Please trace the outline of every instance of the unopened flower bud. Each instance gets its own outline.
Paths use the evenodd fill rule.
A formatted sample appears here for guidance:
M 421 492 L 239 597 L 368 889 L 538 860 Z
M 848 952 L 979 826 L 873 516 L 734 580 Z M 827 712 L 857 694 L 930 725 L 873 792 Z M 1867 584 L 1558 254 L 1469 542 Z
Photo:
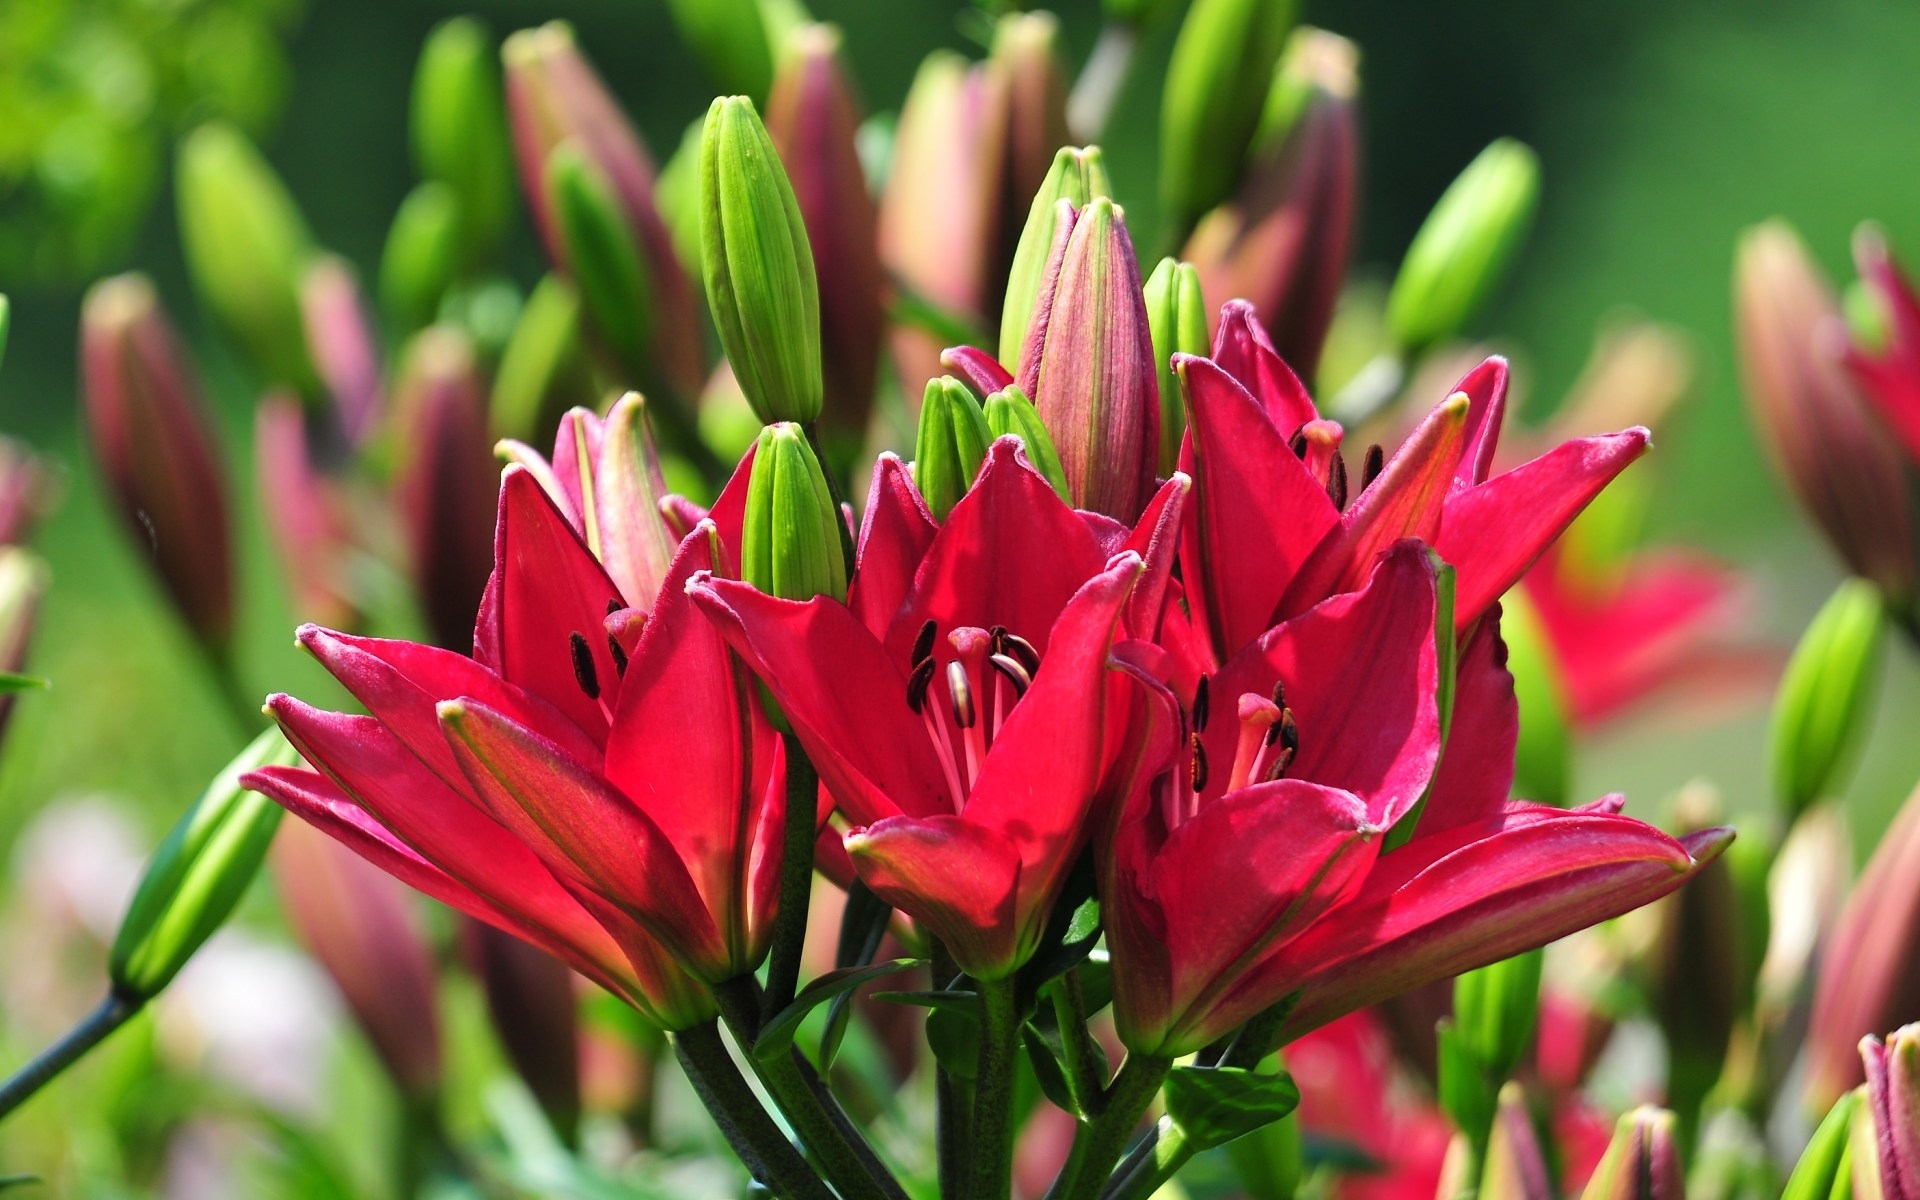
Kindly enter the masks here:
M 653 195 L 661 218 L 668 230 L 677 260 L 690 278 L 699 277 L 703 271 L 700 226 L 700 188 L 699 165 L 705 114 L 688 124 L 679 143 L 661 169 Z
M 1239 179 L 1245 154 L 1260 122 L 1264 100 L 1294 16 L 1291 0 L 1195 0 L 1180 30 L 1166 75 L 1161 114 L 1161 170 L 1164 214 L 1177 231 L 1184 234 L 1202 214 L 1229 196 Z
M 1054 439 L 1076 506 L 1130 522 L 1137 518 L 1152 490 L 1160 451 L 1159 408 L 1154 351 L 1136 259 L 1120 210 L 1109 199 L 1099 198 L 1060 224 L 1016 378 L 1023 392 L 1030 395 Z
M 380 261 L 379 292 L 383 309 L 404 331 L 413 332 L 434 320 L 458 270 L 460 251 L 459 209 L 453 191 L 442 183 L 428 182 L 416 186 L 405 196 L 390 226 Z
M 50 582 L 50 573 L 45 563 L 29 550 L 13 545 L 0 545 L 0 678 L 6 682 L 0 689 L 0 733 L 4 732 L 16 699 L 15 692 L 45 685 L 45 681 L 23 673 L 39 607 Z
M 1833 1104 L 1813 1134 L 1786 1183 L 1780 1200 L 1852 1200 L 1852 1168 L 1849 1144 L 1850 1131 L 1862 1099 L 1860 1091 L 1849 1091 Z
M 1003 436 L 1014 436 L 1020 439 L 1029 462 L 1047 481 L 1063 501 L 1071 501 L 1067 481 L 1051 437 L 1033 405 L 1016 385 L 989 394 L 983 406 L 986 424 L 991 441 Z
M 1457 1037 L 1493 1079 L 1500 1082 L 1510 1077 L 1532 1039 L 1539 1006 L 1543 951 L 1534 950 L 1461 975 L 1454 980 L 1453 1018 Z
M 545 194 L 563 252 L 562 260 L 596 332 L 624 369 L 637 381 L 648 375 L 653 315 L 651 290 L 646 261 L 632 237 L 609 181 L 585 154 L 581 145 L 570 141 L 556 147 L 547 160 Z
M 412 577 L 436 645 L 458 648 L 468 641 L 491 566 L 498 477 L 486 424 L 485 399 L 472 348 L 466 336 L 451 326 L 435 325 L 417 335 L 404 354 L 395 400 L 404 456 L 394 481 L 394 494 L 408 546 Z
M 227 499 L 215 438 L 187 360 L 147 278 L 139 275 L 123 275 L 97 283 L 88 293 L 82 308 L 81 369 L 89 436 L 103 479 L 127 528 L 196 637 L 216 654 L 224 653 L 233 625 L 234 588 Z
M 1501 138 L 1490 144 L 1451 184 L 1424 221 L 1409 248 L 1388 298 L 1388 328 L 1404 354 L 1412 355 L 1461 332 L 1500 283 L 1530 227 L 1539 191 L 1539 164 L 1533 150 L 1515 140 Z
M 766 115 L 766 128 L 785 165 L 805 227 L 818 279 L 824 422 L 829 431 L 843 439 L 863 438 L 871 411 L 883 324 L 882 277 L 878 255 L 876 206 L 863 175 L 857 144 L 860 114 L 840 59 L 840 34 L 832 26 L 807 25 L 793 35 L 776 76 Z
M 1556 1196 L 1523 1090 L 1517 1082 L 1508 1082 L 1501 1089 L 1482 1170 L 1479 1192 L 1480 1200 L 1555 1200 Z
M 1621 1116 L 1613 1138 L 1583 1193 L 1583 1200 L 1685 1200 L 1685 1182 L 1675 1135 L 1676 1121 L 1673 1112 L 1644 1105 Z
M 1009 370 L 1016 369 L 1035 305 L 1042 287 L 1060 216 L 1059 201 L 1070 201 L 1074 211 L 1083 208 L 1096 197 L 1111 197 L 1111 187 L 1099 147 L 1063 147 L 1057 151 L 1050 170 L 1035 194 L 1013 256 L 1001 318 L 998 359 Z
M 176 170 L 178 216 L 183 249 L 197 293 L 268 381 L 307 389 L 312 379 L 297 289 L 313 246 L 306 224 L 280 179 L 241 132 L 225 124 L 208 124 L 188 135 L 180 145 Z
M 1776 696 L 1769 742 L 1776 792 L 1789 813 L 1797 815 L 1815 801 L 1843 790 L 1858 748 L 1873 716 L 1885 622 L 1882 601 L 1873 584 L 1855 578 L 1842 583 L 1807 627 L 1780 682 Z
M 266 796 L 241 788 L 239 780 L 246 772 L 270 765 L 294 766 L 299 760 L 277 728 L 262 733 L 211 782 L 205 792 L 176 824 L 150 860 L 109 952 L 109 973 L 116 995 L 139 1004 L 158 994 L 215 930 L 226 920 L 257 873 L 279 823 L 283 810 Z
M 823 595 L 844 601 L 847 587 L 847 567 L 841 547 L 842 514 L 833 500 L 821 466 L 801 427 L 789 421 L 769 425 L 760 435 L 752 464 L 740 553 L 742 578 L 770 596 L 802 601 Z
M 254 460 L 264 523 L 286 577 L 296 617 L 335 628 L 352 628 L 357 624 L 360 610 L 352 575 L 353 548 L 348 517 L 336 484 L 318 469 L 308 433 L 308 414 L 293 394 L 279 390 L 264 397 L 256 410 Z
M 549 273 L 538 282 L 526 300 L 496 369 L 490 403 L 491 427 L 503 436 L 525 441 L 540 442 L 551 436 L 563 412 L 575 406 L 590 405 L 597 399 L 582 340 L 579 295 L 560 276 Z
M 340 430 L 350 445 L 359 446 L 377 427 L 384 407 L 379 349 L 351 267 L 344 259 L 328 254 L 314 259 L 301 282 L 301 303 L 309 355 L 332 406 Z
M 1920 1024 L 1906 1024 L 1884 1039 L 1868 1034 L 1859 1044 L 1866 1080 L 1864 1112 L 1855 1115 L 1853 1145 L 1855 1194 L 1865 1200 L 1920 1200 Z M 1871 1137 L 1861 1137 L 1862 1128 L 1870 1124 Z
M 344 845 L 298 820 L 280 832 L 272 853 L 283 909 L 300 941 L 326 971 L 402 1094 L 417 1100 L 430 1098 L 438 1091 L 442 1074 L 435 966 L 409 888 Z
M 936 520 L 944 521 L 953 507 L 970 489 L 993 439 L 987 419 L 972 391 L 950 375 L 929 382 L 923 397 L 916 439 L 914 473 L 915 482 Z
M 456 199 L 462 264 L 470 268 L 489 258 L 497 249 L 514 211 L 514 179 L 497 63 L 488 28 L 472 17 L 455 17 L 441 22 L 427 35 L 414 76 L 411 111 L 412 148 L 417 169 L 424 178 L 444 184 Z
M 985 100 L 982 148 L 993 154 L 995 160 L 980 163 L 984 183 L 993 189 L 986 195 L 993 232 L 985 278 L 987 315 L 993 315 L 1000 296 L 1006 293 L 1024 223 L 1029 223 L 1034 196 L 1045 188 L 1060 149 L 1070 140 L 1066 114 L 1069 79 L 1061 63 L 1059 19 L 1051 13 L 1010 11 L 998 19 L 984 70 Z M 1046 240 L 1037 249 L 1036 273 L 1046 260 Z
M 774 75 L 777 46 L 772 43 L 759 0 L 669 0 L 668 6 L 678 30 L 696 58 L 721 91 L 746 95 L 757 104 L 765 104 Z
M 1158 378 L 1160 437 L 1157 473 L 1168 478 L 1176 470 L 1186 424 L 1180 385 L 1171 360 L 1176 352 L 1205 358 L 1211 352 L 1208 319 L 1199 273 L 1193 265 L 1170 258 L 1163 258 L 1144 285 L 1144 296 Z
M 702 244 L 708 297 L 725 352 L 746 398 L 762 422 L 817 420 L 822 404 L 820 297 L 806 226 L 781 161 L 750 100 L 740 96 L 716 98 L 708 112 L 701 153 Z
M 15 439 L 0 435 L 0 545 L 24 544 L 34 526 L 57 503 L 59 490 L 55 477 L 44 461 L 27 446 Z

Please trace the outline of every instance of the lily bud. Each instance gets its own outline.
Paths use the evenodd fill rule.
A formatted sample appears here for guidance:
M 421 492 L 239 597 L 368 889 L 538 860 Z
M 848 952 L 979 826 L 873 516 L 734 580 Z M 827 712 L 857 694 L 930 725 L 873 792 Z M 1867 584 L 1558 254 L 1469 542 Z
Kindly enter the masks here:
M 1501 1089 L 1482 1171 L 1479 1192 L 1480 1200 L 1555 1200 L 1556 1196 L 1523 1090 L 1518 1083 L 1508 1082 Z
M 226 766 L 168 834 L 149 863 L 117 933 L 109 956 L 109 973 L 116 996 L 140 1004 L 158 994 L 230 914 L 259 870 L 279 823 L 282 809 L 266 796 L 243 789 L 238 781 L 245 772 L 272 765 L 291 766 L 300 761 L 277 728 L 264 732 Z
M 1029 462 L 1048 482 L 1063 501 L 1070 501 L 1066 477 L 1050 435 L 1034 406 L 1016 385 L 989 394 L 984 405 L 984 416 L 991 441 L 1003 436 L 1014 436 L 1020 439 Z
M 928 382 L 923 398 L 915 445 L 914 480 L 935 519 L 943 522 L 956 503 L 970 490 L 993 439 L 986 416 L 971 390 L 950 375 Z
M 403 200 L 388 231 L 380 262 L 379 289 L 382 307 L 399 326 L 410 333 L 433 321 L 458 271 L 460 252 L 460 214 L 455 194 L 445 184 L 430 182 L 415 186 Z
M 759 436 L 751 470 L 741 548 L 741 577 L 764 593 L 784 599 L 805 601 L 821 595 L 845 601 L 848 573 L 841 546 L 842 515 L 832 498 L 821 466 L 801 427 L 789 421 L 769 425 Z
M 1023 392 L 1031 396 L 1058 449 L 1075 506 L 1129 522 L 1137 518 L 1152 490 L 1160 451 L 1159 404 L 1153 346 L 1136 260 L 1120 209 L 1100 197 L 1060 223 L 1016 378 Z
M 1051 168 L 1035 194 L 1012 259 L 1001 319 L 998 359 L 1009 370 L 1017 368 L 1035 304 L 1045 280 L 1046 270 L 1060 217 L 1059 201 L 1069 200 L 1074 210 L 1083 209 L 1094 197 L 1111 197 L 1111 187 L 1099 147 L 1062 147 L 1055 156 Z M 1205 353 L 1204 337 L 1202 347 L 1197 353 Z
M 1172 354 L 1181 353 L 1199 357 L 1208 357 L 1211 348 L 1206 307 L 1199 273 L 1194 265 L 1164 257 L 1144 284 L 1144 297 L 1158 377 L 1158 391 L 1160 419 L 1159 475 L 1169 477 L 1176 468 L 1186 423 L 1179 381 L 1172 365 Z
M 180 145 L 176 170 L 177 204 L 182 244 L 191 278 L 202 300 L 268 381 L 307 389 L 312 380 L 297 288 L 313 246 L 305 223 L 286 187 L 241 132 L 225 124 L 208 124 L 188 135 Z
M 1847 1093 L 1832 1105 L 1805 1148 L 1786 1183 L 1780 1200 L 1852 1200 L 1852 1167 L 1848 1144 L 1850 1131 L 1862 1099 L 1858 1090 Z
M 644 258 L 652 310 L 650 360 L 677 396 L 690 397 L 698 393 L 706 375 L 703 324 L 694 288 L 675 253 L 673 241 L 654 203 L 655 168 L 641 138 L 578 48 L 569 25 L 558 21 L 510 35 L 501 49 L 506 68 L 508 113 L 523 190 L 551 260 L 564 269 L 569 260 L 546 188 L 547 159 L 562 142 L 572 140 L 610 186 L 634 246 Z
M 776 54 L 758 0 L 669 0 L 668 7 L 679 31 L 701 65 L 723 92 L 738 93 L 750 97 L 756 105 L 765 103 L 773 80 Z
M 1843 791 L 1858 748 L 1873 717 L 1885 620 L 1881 598 L 1872 584 L 1856 579 L 1843 582 L 1809 624 L 1787 667 L 1777 691 L 1769 740 L 1776 791 L 1789 813 L 1797 816 L 1816 800 Z
M 1884 1039 L 1868 1034 L 1859 1044 L 1866 1080 L 1865 1112 L 1855 1116 L 1853 1147 L 1855 1192 L 1871 1200 L 1920 1200 L 1920 1024 L 1907 1024 Z M 1860 1136 L 1863 1115 L 1870 1119 L 1871 1137 Z
M 23 671 L 39 607 L 50 583 L 50 573 L 45 563 L 35 554 L 19 546 L 0 544 L 0 671 L 17 677 Z M 0 695 L 0 734 L 4 733 L 17 696 L 11 692 Z
M 404 457 L 395 477 L 394 493 L 409 551 L 412 579 L 434 640 L 444 648 L 466 645 L 492 565 L 495 501 L 499 485 L 486 424 L 485 400 L 471 345 L 462 332 L 440 324 L 423 331 L 410 343 L 402 363 L 395 399 Z
M 703 273 L 700 227 L 700 193 L 699 160 L 705 121 L 703 115 L 687 125 L 679 144 L 661 169 L 655 189 L 654 198 L 662 220 L 668 229 L 677 260 L 690 277 L 698 277 Z
M 1685 1182 L 1675 1138 L 1676 1119 L 1671 1111 L 1643 1105 L 1620 1117 L 1613 1139 L 1583 1193 L 1583 1200 L 1685 1200 Z
M 272 853 L 284 911 L 299 940 L 324 968 L 393 1080 L 408 1099 L 426 1100 L 438 1092 L 442 1074 L 435 966 L 407 887 L 342 844 L 298 820 L 281 832 Z
M 1790 228 L 1777 220 L 1750 230 L 1741 241 L 1735 276 L 1736 313 L 1746 387 L 1755 424 L 1780 476 L 1852 572 L 1877 583 L 1891 611 L 1911 627 L 1920 583 L 1911 469 L 1846 372 L 1840 360 L 1840 313 L 1828 284 Z
M 1166 75 L 1161 116 L 1161 177 L 1164 212 L 1170 224 L 1183 235 L 1200 216 L 1230 195 L 1241 175 L 1243 159 L 1259 125 L 1263 103 L 1296 12 L 1292 0 L 1195 0 L 1180 30 Z
M 1210 211 L 1197 227 L 1183 254 L 1196 264 L 1209 294 L 1249 299 L 1282 359 L 1303 379 L 1313 379 L 1345 275 L 1357 213 L 1359 163 L 1358 50 L 1350 41 L 1320 29 L 1295 29 L 1269 93 L 1266 110 L 1244 179 L 1230 202 Z
M 286 577 L 297 618 L 336 628 L 353 628 L 358 622 L 360 610 L 351 574 L 352 544 L 349 519 L 333 482 L 317 470 L 307 431 L 308 415 L 294 395 L 283 391 L 268 394 L 256 408 L 254 462 L 265 525 Z
M 611 186 L 575 141 L 557 146 L 546 161 L 545 194 L 564 254 L 561 262 L 574 284 L 594 329 L 622 367 L 636 381 L 648 375 L 653 319 L 652 297 L 646 261 L 631 236 Z
M 988 193 L 993 233 L 985 279 L 987 314 L 992 315 L 1001 296 L 1006 293 L 1036 195 L 1045 190 L 1061 149 L 1070 139 L 1066 114 L 1069 79 L 1061 65 L 1058 18 L 1050 12 L 1007 12 L 997 23 L 985 68 L 988 124 L 982 149 L 997 160 L 980 164 L 995 192 Z M 1033 285 L 1037 287 L 1039 270 L 1044 266 L 1050 238 L 1034 248 Z M 1099 190 L 1087 196 L 1107 194 L 1104 177 Z M 1077 208 L 1087 201 L 1075 199 Z
M 1539 1007 L 1543 952 L 1534 950 L 1461 975 L 1454 980 L 1453 1013 L 1455 1035 L 1496 1083 L 1510 1077 L 1532 1039 Z
M 1920 793 L 1910 796 L 1879 842 L 1841 912 L 1821 963 L 1807 1033 L 1807 1101 L 1817 1110 L 1864 1080 L 1857 1046 L 1862 1037 L 1895 1026 L 1920 1011 L 1920 957 L 1913 950 L 1920 942 Z
M 1539 162 L 1531 148 L 1504 137 L 1488 145 L 1451 184 L 1424 221 L 1409 249 L 1388 297 L 1387 327 L 1403 353 L 1409 356 L 1460 333 L 1500 283 L 1530 227 L 1539 192 Z
M 414 77 L 410 118 L 414 159 L 419 174 L 450 189 L 457 203 L 462 263 L 470 269 L 494 255 L 513 215 L 515 185 L 496 59 L 487 27 L 472 17 L 454 17 L 437 24 L 425 40 Z
M 81 313 L 81 368 L 89 437 L 103 478 L 127 529 L 148 555 L 172 601 L 198 639 L 214 653 L 224 653 L 233 628 L 234 588 L 227 498 L 214 435 L 187 360 L 147 278 L 132 274 L 101 281 L 88 292 Z
M 22 544 L 27 540 L 34 526 L 56 503 L 59 490 L 49 469 L 29 447 L 15 439 L 0 435 L 0 546 Z
M 794 33 L 775 78 L 766 113 L 766 128 L 786 167 L 806 232 L 818 278 L 824 423 L 830 433 L 849 439 L 863 439 L 872 409 L 883 319 L 881 300 L 883 282 L 878 255 L 876 204 L 866 186 L 857 147 L 860 113 L 840 59 L 840 34 L 830 25 L 809 25 Z
M 780 158 L 750 100 L 737 96 L 717 98 L 708 111 L 701 152 L 702 241 L 708 297 L 723 347 L 744 395 L 762 422 L 815 422 L 823 406 L 819 291 L 806 227 Z
M 384 408 L 379 350 L 351 267 L 338 256 L 324 255 L 315 259 L 302 280 L 300 296 L 309 355 L 333 408 L 340 430 L 350 445 L 360 446 L 378 424 Z
M 524 441 L 541 441 L 551 436 L 562 414 L 571 407 L 591 405 L 597 400 L 582 340 L 579 296 L 559 275 L 547 274 L 528 296 L 496 369 L 489 408 L 491 427 L 504 436 Z

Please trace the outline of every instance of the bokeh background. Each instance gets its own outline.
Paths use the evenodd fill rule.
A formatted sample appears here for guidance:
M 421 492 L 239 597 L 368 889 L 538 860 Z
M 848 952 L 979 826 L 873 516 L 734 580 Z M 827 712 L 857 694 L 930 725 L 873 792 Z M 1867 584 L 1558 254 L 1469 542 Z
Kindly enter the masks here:
M 298 198 L 318 238 L 372 276 L 392 212 L 412 182 L 404 120 L 412 70 L 424 33 L 444 16 L 472 11 L 499 33 L 565 16 L 658 153 L 672 148 L 712 93 L 657 0 L 0 0 L 0 288 L 14 297 L 14 331 L 0 384 L 0 429 L 29 441 L 64 467 L 64 502 L 35 540 L 54 571 L 33 662 L 56 686 L 19 704 L 0 768 L 0 896 L 31 872 L 41 843 L 20 836 L 48 807 L 98 795 L 130 820 L 127 846 L 91 841 L 101 859 L 142 853 L 233 750 L 237 731 L 155 586 L 102 506 L 77 430 L 75 336 L 81 288 L 100 273 L 136 268 L 151 274 L 194 345 L 225 429 L 233 494 L 243 500 L 243 674 L 255 690 L 324 694 L 319 672 L 291 649 L 291 621 L 258 525 L 244 453 L 254 398 L 226 349 L 198 322 L 177 248 L 169 171 L 173 138 L 215 111 L 244 123 Z M 1492 137 L 1512 134 L 1539 150 L 1545 181 L 1540 219 L 1517 273 L 1474 332 L 1516 360 L 1530 421 L 1547 415 L 1583 367 L 1600 324 L 1628 310 L 1684 330 L 1698 359 L 1696 385 L 1642 470 L 1657 476 L 1654 535 L 1712 550 L 1748 568 L 1758 632 L 1786 646 L 1839 576 L 1773 480 L 1747 426 L 1730 336 L 1728 280 L 1736 235 L 1769 215 L 1791 219 L 1832 274 L 1848 278 L 1847 236 L 1862 217 L 1880 220 L 1897 248 L 1920 248 L 1920 162 L 1912 154 L 1920 91 L 1920 6 L 1898 0 L 1620 0 L 1600 5 L 1518 0 L 1305 0 L 1302 18 L 1357 40 L 1363 50 L 1365 198 L 1355 275 L 1386 279 L 1434 198 Z M 1707 779 L 1736 813 L 1764 797 L 1763 707 L 1753 704 L 1704 717 L 1657 710 L 1582 746 L 1577 792 L 1627 791 L 1641 812 L 1657 814 L 1681 784 Z M 987 25 L 954 0 L 810 0 L 816 17 L 838 23 L 868 111 L 896 109 L 921 57 L 942 45 L 979 55 Z M 1166 21 L 1145 47 L 1104 141 L 1116 189 L 1140 245 L 1158 245 L 1155 187 L 1159 82 L 1176 24 Z M 1902 648 L 1890 655 L 1880 725 L 1846 807 L 1866 848 L 1920 771 L 1920 740 L 1898 734 L 1920 697 L 1920 674 Z M 1099 27 L 1096 0 L 1059 0 L 1068 54 L 1083 59 Z M 522 228 L 514 257 L 523 282 L 537 276 L 539 252 Z

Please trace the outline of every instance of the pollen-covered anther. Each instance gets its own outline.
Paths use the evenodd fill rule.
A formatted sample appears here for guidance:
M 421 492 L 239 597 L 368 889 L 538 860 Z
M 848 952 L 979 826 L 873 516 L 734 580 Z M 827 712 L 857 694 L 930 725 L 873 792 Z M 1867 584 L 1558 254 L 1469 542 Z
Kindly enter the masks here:
M 1210 716 L 1210 677 L 1202 673 L 1196 685 L 1191 712 L 1192 728 L 1194 732 L 1204 732 L 1208 724 Z
M 1268 730 L 1266 742 L 1262 755 L 1265 763 L 1259 777 L 1264 781 L 1269 782 L 1282 778 L 1296 756 L 1299 748 L 1299 733 L 1292 709 L 1283 709 L 1279 720 Z
M 1365 453 L 1361 481 L 1361 491 L 1365 491 L 1384 470 L 1384 450 L 1378 442 L 1368 445 Z
M 1189 736 L 1189 783 L 1191 791 L 1196 798 L 1206 788 L 1209 773 L 1208 762 L 1203 742 L 1198 732 Z
M 937 635 L 937 623 L 931 618 L 924 622 L 915 639 L 910 657 L 910 661 L 916 669 L 922 662 L 931 658 L 935 639 Z
M 1344 459 L 1336 449 L 1331 456 L 1326 485 L 1328 494 L 1336 510 L 1344 512 L 1348 498 L 1348 478 Z
M 999 675 L 1012 685 L 1016 699 L 1022 697 L 1031 686 L 1033 680 L 1024 665 L 1010 655 L 1002 654 L 989 655 L 989 662 Z
M 612 633 L 607 633 L 607 640 L 608 650 L 618 676 L 623 677 L 629 665 L 628 657 L 618 640 Z
M 969 674 L 960 661 L 954 660 L 947 663 L 946 680 L 955 723 L 961 730 L 969 730 L 974 727 L 977 717 Z
M 906 690 L 906 698 L 909 708 L 917 714 L 923 711 L 929 686 L 937 668 L 937 663 L 930 654 L 917 662 L 909 677 Z
M 601 689 L 590 645 L 582 633 L 575 631 L 569 634 L 569 648 L 572 668 L 576 682 L 582 692 L 591 700 L 598 700 L 601 695 Z

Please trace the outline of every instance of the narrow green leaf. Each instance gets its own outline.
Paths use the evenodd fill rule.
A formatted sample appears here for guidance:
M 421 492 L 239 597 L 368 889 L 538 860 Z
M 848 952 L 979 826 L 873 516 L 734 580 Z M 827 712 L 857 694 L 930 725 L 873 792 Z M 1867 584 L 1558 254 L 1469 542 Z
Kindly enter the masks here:
M 1022 1027 L 1022 1040 L 1041 1091 L 1051 1103 L 1062 1110 L 1079 1116 L 1083 1115 L 1075 1104 L 1057 1048 L 1030 1022 Z
M 931 1010 L 958 1012 L 973 1014 L 977 1009 L 978 1001 L 975 992 L 956 990 L 924 990 L 920 991 L 882 991 L 873 993 L 872 998 L 878 1001 L 927 1008 Z
M 31 690 L 43 690 L 51 687 L 50 681 L 44 677 L 0 671 L 0 694 L 12 693 Z
M 1299 1105 L 1299 1089 L 1288 1074 L 1269 1075 L 1238 1068 L 1204 1068 L 1186 1066 L 1173 1068 L 1163 1088 L 1168 1114 L 1191 1144 L 1202 1150 L 1223 1144 L 1289 1115 Z
M 836 953 L 836 969 L 864 967 L 872 963 L 890 923 L 894 910 L 857 879 L 847 894 Z M 819 1056 L 819 1067 L 823 1073 L 830 1067 L 843 1040 L 850 1019 L 853 990 L 847 990 L 833 997 L 829 1005 Z
M 925 959 L 902 958 L 884 961 L 867 966 L 833 971 L 812 981 L 783 1009 L 767 1023 L 752 1047 L 754 1057 L 765 1062 L 787 1052 L 801 1023 L 812 1009 L 844 992 L 848 992 L 869 981 L 925 964 Z

